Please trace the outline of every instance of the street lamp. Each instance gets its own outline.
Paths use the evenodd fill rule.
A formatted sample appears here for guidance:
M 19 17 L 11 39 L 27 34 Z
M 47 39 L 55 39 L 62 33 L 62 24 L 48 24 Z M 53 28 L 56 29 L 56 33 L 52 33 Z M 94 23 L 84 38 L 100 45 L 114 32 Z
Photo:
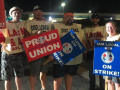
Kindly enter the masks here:
M 49 17 L 49 21 L 52 21 L 52 17 L 50 15 Z
M 112 20 L 114 18 L 111 17 L 110 19 Z
M 63 14 L 64 12 L 65 3 L 61 3 L 61 5 L 63 8 Z
M 89 14 L 90 13 L 93 11 L 89 10 Z

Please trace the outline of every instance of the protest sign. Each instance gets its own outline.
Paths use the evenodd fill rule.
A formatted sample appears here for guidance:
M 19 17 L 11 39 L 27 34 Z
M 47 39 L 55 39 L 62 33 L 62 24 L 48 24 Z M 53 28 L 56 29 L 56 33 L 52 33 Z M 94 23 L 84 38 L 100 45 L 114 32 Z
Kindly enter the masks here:
M 53 55 L 55 59 L 59 64 L 61 67 L 63 66 L 68 62 L 72 60 L 76 57 L 82 53 L 86 50 L 85 48 L 78 38 L 75 33 L 71 30 L 72 31 L 70 31 L 65 35 L 62 37 L 61 36 L 61 41 L 63 48 L 63 50 L 53 53 Z
M 5 16 L 6 18 L 5 13 L 4 0 L 0 0 L 0 29 L 6 28 L 6 19 Z
M 26 38 L 22 40 L 25 50 L 25 51 L 27 55 L 29 63 L 31 61 L 33 61 L 40 58 L 48 55 L 53 53 L 57 51 L 59 51 L 63 49 L 62 46 L 59 35 L 57 30 L 53 30 L 49 31 L 39 35 L 36 35 Z
M 93 74 L 99 75 L 108 76 L 120 77 L 120 53 L 119 55 L 120 47 L 120 42 L 108 41 L 97 41 L 96 39 L 95 43 L 94 56 L 94 63 Z

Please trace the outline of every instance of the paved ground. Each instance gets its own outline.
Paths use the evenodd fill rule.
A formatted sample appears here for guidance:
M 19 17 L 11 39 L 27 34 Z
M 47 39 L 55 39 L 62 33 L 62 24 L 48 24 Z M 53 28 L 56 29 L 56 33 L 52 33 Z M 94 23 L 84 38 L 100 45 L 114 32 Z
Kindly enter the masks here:
M 73 80 L 72 89 L 70 90 L 88 90 L 89 84 L 87 82 L 80 78 L 76 76 L 74 76 Z M 22 79 L 22 90 L 30 90 L 29 79 L 29 77 L 27 76 L 23 78 Z M 47 79 L 47 90 L 53 90 L 53 77 L 52 76 L 48 76 Z M 41 85 L 38 77 L 37 76 L 36 89 L 34 90 L 40 90 L 41 89 Z M 0 90 L 4 90 L 4 81 L 0 81 Z M 12 90 L 16 90 L 15 83 L 14 84 L 14 79 L 13 77 L 12 84 Z M 63 80 L 62 86 L 61 84 L 60 90 L 65 90 L 65 84 Z
M 88 90 L 89 86 L 89 85 L 88 81 L 89 83 L 88 70 L 87 63 L 84 63 L 80 65 L 78 71 L 78 75 L 76 76 L 74 76 L 73 80 L 72 89 L 70 90 Z M 29 77 L 29 70 L 26 70 L 25 73 L 26 76 L 22 78 L 22 90 L 30 90 L 29 79 L 28 75 Z M 47 78 L 47 90 L 53 90 L 53 77 L 51 76 L 52 74 L 52 70 L 50 67 L 49 73 L 46 75 L 48 75 Z M 39 77 L 37 77 L 36 88 L 35 90 L 40 90 L 41 89 L 41 85 L 39 79 Z M 4 81 L 0 81 L 0 90 L 4 90 Z M 62 86 L 61 84 L 60 90 L 65 90 L 65 83 L 63 80 Z M 14 84 L 14 79 L 13 77 L 12 84 L 12 90 L 16 90 L 15 83 Z M 98 83 L 99 81 L 98 76 L 95 77 L 97 78 L 96 85 L 97 83 L 96 87 L 98 87 Z

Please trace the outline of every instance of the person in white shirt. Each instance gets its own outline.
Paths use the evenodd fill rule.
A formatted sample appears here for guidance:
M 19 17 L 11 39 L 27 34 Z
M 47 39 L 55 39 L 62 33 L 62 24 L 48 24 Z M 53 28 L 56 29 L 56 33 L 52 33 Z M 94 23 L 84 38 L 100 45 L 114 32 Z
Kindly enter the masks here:
M 112 21 L 108 21 L 110 22 L 107 22 L 105 26 L 106 26 L 106 31 L 108 34 L 109 35 L 101 40 L 105 41 L 120 41 L 120 33 L 119 35 L 116 31 L 116 23 Z M 108 90 L 120 90 L 120 78 L 118 77 L 112 77 L 108 76 L 108 81 L 107 79 L 108 85 Z
M 49 64 L 49 63 L 45 65 L 42 64 L 48 60 L 50 60 L 55 59 L 50 55 L 48 56 L 46 56 L 34 61 L 30 62 L 30 84 L 31 90 L 35 90 L 36 76 L 40 75 L 41 86 L 42 86 L 41 90 L 46 90 L 46 73 L 48 72 Z M 43 17 L 43 12 L 41 7 L 37 5 L 37 7 L 36 5 L 33 9 L 33 13 L 34 17 L 33 20 L 28 20 L 25 22 L 25 26 L 29 33 L 32 35 L 39 33 L 39 32 L 42 33 L 52 30 L 54 30 L 54 25 L 50 22 L 46 21 Z
M 65 80 L 66 90 L 71 90 L 72 83 L 73 79 L 73 75 L 76 75 L 77 73 L 78 68 L 80 64 L 82 61 L 82 55 L 84 54 L 81 54 L 79 55 L 71 61 L 66 64 L 62 67 L 61 68 L 57 62 L 56 60 L 53 65 L 53 69 L 54 85 L 54 90 L 59 90 L 64 77 L 65 77 Z M 83 44 L 85 46 L 86 46 L 85 41 L 86 43 L 85 39 L 86 41 L 85 37 L 84 32 L 85 31 L 81 30 L 80 26 L 76 25 L 78 24 L 73 23 L 73 18 L 74 16 L 72 12 L 66 12 L 64 15 L 63 19 L 63 23 L 54 24 L 56 30 L 57 28 L 60 36 L 61 37 L 63 36 L 71 30 L 73 30 L 76 34 L 79 39 Z M 88 52 L 83 52 L 86 53 Z
M 21 82 L 22 82 L 21 79 L 24 75 L 24 65 L 23 65 L 25 58 L 24 53 L 24 49 L 22 43 L 22 38 L 23 40 L 24 36 L 26 36 L 30 35 L 26 30 L 24 26 L 25 21 L 20 21 L 21 16 L 22 12 L 22 10 L 18 7 L 13 7 L 9 10 L 9 14 L 12 18 L 12 20 L 7 22 L 6 23 L 6 28 L 1 30 L 0 31 L 0 32 L 3 36 L 4 39 L 3 40 L 1 43 L 2 44 L 2 48 L 1 65 L 1 79 L 4 80 L 5 80 L 5 90 L 11 90 L 11 83 L 12 85 L 11 81 L 13 76 L 13 72 L 15 77 L 15 82 L 17 89 L 17 90 L 21 90 L 22 85 Z M 0 36 L 1 38 L 1 34 Z
M 90 85 L 89 90 L 95 90 L 95 81 L 96 83 L 95 75 L 93 73 L 93 64 L 94 50 L 94 41 L 97 40 L 101 40 L 104 36 L 105 38 L 107 34 L 105 30 L 105 26 L 100 26 L 99 24 L 100 20 L 100 16 L 97 14 L 92 14 L 91 20 L 92 26 L 84 29 L 85 34 L 86 38 L 87 51 L 87 55 L 83 56 L 86 57 L 87 63 L 88 61 L 89 71 L 89 79 L 90 79 L 89 83 Z M 100 86 L 100 90 L 104 90 L 104 80 L 102 76 L 99 76 L 99 78 L 100 84 L 99 82 Z

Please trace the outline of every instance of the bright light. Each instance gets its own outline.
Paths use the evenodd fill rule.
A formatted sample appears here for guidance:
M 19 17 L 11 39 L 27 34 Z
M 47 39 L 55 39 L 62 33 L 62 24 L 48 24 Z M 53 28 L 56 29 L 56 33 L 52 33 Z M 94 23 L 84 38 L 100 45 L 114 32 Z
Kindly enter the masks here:
M 90 13 L 93 11 L 89 10 L 89 14 Z
M 112 20 L 114 18 L 111 17 L 110 19 Z
M 56 20 L 52 20 L 52 22 L 58 22 Z
M 76 17 L 73 18 L 76 19 Z
M 52 17 L 50 15 L 49 20 L 50 21 L 52 21 Z
M 61 6 L 64 7 L 65 5 L 65 3 L 61 3 Z

